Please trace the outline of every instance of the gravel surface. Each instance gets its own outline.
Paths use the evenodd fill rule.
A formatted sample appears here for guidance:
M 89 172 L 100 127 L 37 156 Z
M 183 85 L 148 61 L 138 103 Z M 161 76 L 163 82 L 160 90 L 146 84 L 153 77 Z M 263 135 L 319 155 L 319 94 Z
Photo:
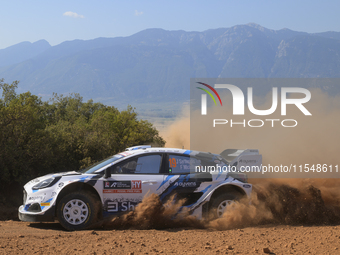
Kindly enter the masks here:
M 188 254 L 340 254 L 340 226 L 310 226 L 264 225 L 265 226 L 220 231 L 209 229 L 182 228 L 159 230 L 107 230 L 97 229 L 74 232 L 69 232 L 62 229 L 58 223 L 28 223 L 16 221 L 1 221 L 0 226 L 0 254 L 157 254 L 161 253 Z

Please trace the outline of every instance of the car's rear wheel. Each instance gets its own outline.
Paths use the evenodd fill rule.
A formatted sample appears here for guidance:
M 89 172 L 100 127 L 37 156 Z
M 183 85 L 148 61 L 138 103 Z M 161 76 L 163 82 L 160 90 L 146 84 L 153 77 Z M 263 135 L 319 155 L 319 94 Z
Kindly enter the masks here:
M 240 194 L 237 192 L 227 192 L 229 193 L 224 193 L 220 194 L 212 200 L 211 206 L 210 209 L 210 216 L 212 219 L 221 218 L 226 210 L 228 210 L 228 207 L 232 204 L 239 200 L 241 198 L 241 194 Z
M 57 217 L 60 223 L 65 229 L 70 230 L 80 230 L 85 229 L 89 227 L 96 221 L 96 217 L 98 213 L 99 208 L 96 197 L 91 193 L 87 193 L 73 192 L 63 197 L 59 202 L 57 206 Z

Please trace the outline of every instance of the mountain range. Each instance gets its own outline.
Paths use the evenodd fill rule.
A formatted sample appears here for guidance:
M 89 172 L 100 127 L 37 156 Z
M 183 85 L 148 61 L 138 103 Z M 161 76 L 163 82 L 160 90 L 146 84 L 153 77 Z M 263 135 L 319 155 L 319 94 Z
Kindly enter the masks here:
M 47 99 L 55 92 L 59 94 L 78 93 L 86 99 L 90 98 L 110 105 L 139 104 L 145 103 L 159 105 L 163 103 L 181 103 L 189 100 L 189 90 L 190 78 L 199 77 L 209 78 L 224 77 L 257 78 L 272 78 L 340 77 L 340 32 L 307 33 L 294 31 L 288 29 L 272 30 L 253 23 L 245 25 L 239 25 L 228 28 L 211 29 L 203 32 L 169 31 L 161 29 L 148 29 L 127 37 L 103 38 L 67 41 L 53 47 L 44 39 L 34 43 L 25 42 L 0 50 L 0 78 L 5 78 L 5 82 L 20 81 L 18 92 L 30 91 Z M 329 93 L 340 93 L 340 87 L 331 87 Z

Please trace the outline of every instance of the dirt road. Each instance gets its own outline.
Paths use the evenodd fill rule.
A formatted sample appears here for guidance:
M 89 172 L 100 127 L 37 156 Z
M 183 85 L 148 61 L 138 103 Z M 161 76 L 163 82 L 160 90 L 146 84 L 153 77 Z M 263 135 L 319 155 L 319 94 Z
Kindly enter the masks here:
M 75 232 L 68 232 L 63 230 L 58 223 L 29 223 L 14 221 L 1 221 L 0 226 L 0 254 L 160 254 L 171 254 L 265 254 L 264 250 L 273 254 L 340 254 L 340 226 L 313 226 L 309 227 L 303 226 L 269 225 L 239 229 L 221 231 L 205 229 L 198 229 L 188 228 L 160 230 L 106 230 L 98 229 Z
M 209 221 L 198 220 L 183 210 L 179 213 L 180 203 L 170 202 L 164 206 L 157 195 L 153 194 L 144 198 L 134 211 L 120 218 L 114 218 L 97 223 L 99 227 L 89 230 L 74 232 L 65 231 L 58 223 L 30 223 L 13 220 L 1 220 L 6 218 L 17 219 L 17 208 L 11 208 L 0 206 L 0 254 L 161 254 L 309 254 L 340 254 L 340 197 L 339 182 L 335 180 L 318 180 L 308 181 L 304 186 L 305 181 L 289 181 L 297 187 L 267 181 L 256 185 L 256 190 L 250 201 L 246 199 L 233 204 L 224 214 L 222 218 Z

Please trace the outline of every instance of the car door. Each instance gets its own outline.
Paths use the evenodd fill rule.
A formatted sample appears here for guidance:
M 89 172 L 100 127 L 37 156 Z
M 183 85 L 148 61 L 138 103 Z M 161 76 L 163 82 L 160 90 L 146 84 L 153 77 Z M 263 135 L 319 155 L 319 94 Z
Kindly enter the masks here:
M 184 205 L 188 205 L 193 204 L 199 199 L 204 192 L 201 192 L 211 184 L 212 178 L 210 173 L 196 173 L 194 170 L 196 165 L 201 165 L 202 161 L 194 157 L 191 157 L 188 155 L 172 153 L 168 153 L 166 158 L 167 164 L 164 173 L 163 190 L 164 190 L 160 196 L 163 202 L 175 195 L 176 199 L 185 199 Z
M 163 180 L 162 167 L 164 162 L 162 153 L 149 153 L 128 158 L 112 166 L 111 173 L 111 177 L 103 181 L 103 190 L 104 210 L 110 213 L 118 213 L 133 210 L 137 204 L 141 202 L 144 196 L 152 193 L 161 194 L 162 190 L 160 187 Z

